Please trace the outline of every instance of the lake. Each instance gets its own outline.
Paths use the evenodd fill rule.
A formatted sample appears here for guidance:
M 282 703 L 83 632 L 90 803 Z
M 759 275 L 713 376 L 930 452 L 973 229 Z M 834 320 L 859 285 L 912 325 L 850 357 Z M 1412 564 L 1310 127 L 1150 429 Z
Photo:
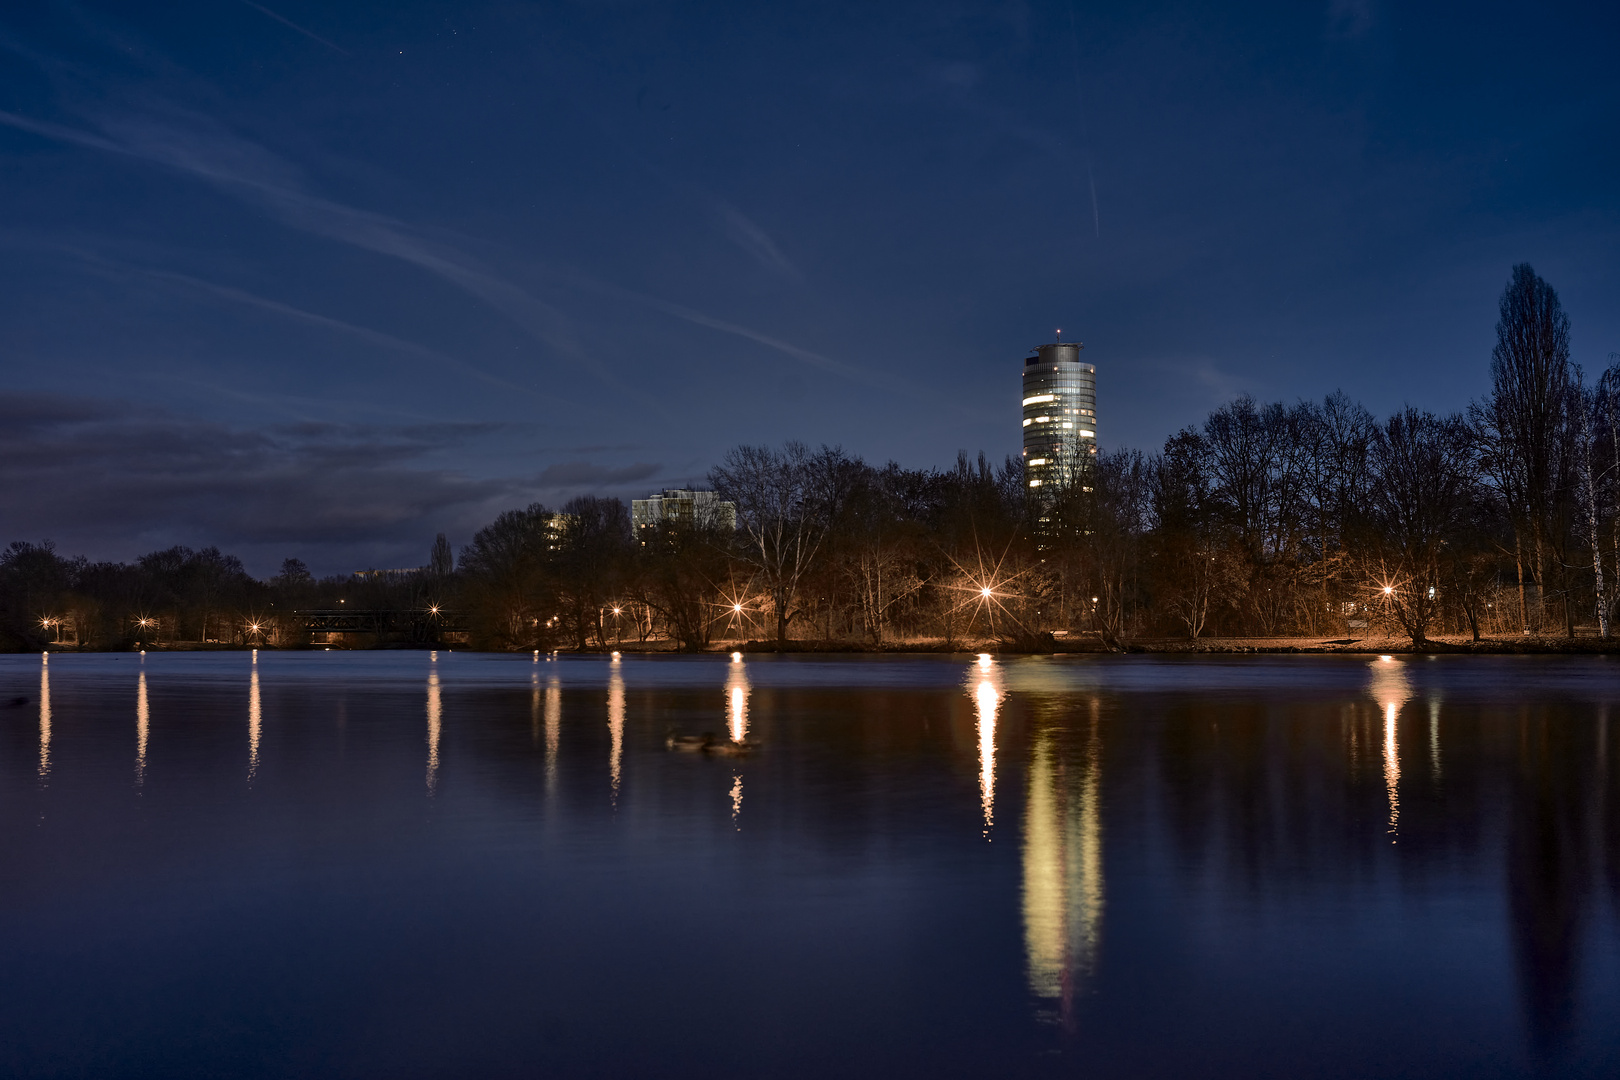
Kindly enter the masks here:
M 1284 1076 L 1620 1076 L 1620 663 L 1606 658 L 1506 657 L 687 657 L 265 652 L 0 656 L 0 781 L 0 1074 L 23 1076 Z M 704 733 L 757 746 L 747 757 L 668 750 L 668 735 Z

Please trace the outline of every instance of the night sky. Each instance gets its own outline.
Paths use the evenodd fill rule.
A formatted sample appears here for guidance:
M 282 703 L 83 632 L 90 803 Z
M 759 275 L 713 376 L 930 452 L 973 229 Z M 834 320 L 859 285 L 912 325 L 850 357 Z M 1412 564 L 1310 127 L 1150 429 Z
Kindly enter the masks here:
M 296 555 L 319 573 L 423 564 L 436 531 L 460 545 L 503 508 L 591 493 L 625 496 L 699 480 L 730 444 L 800 439 L 910 466 L 948 465 L 957 452 L 1018 453 L 1020 359 L 1060 327 L 1098 368 L 1100 442 L 1149 450 L 1236 393 L 1293 400 L 1343 389 L 1381 413 L 1406 403 L 1453 411 L 1485 391 L 1497 298 L 1513 263 L 1527 260 L 1562 293 L 1578 362 L 1594 373 L 1620 345 L 1620 8 L 1615 5 L 1431 5 L 1345 1 L 1264 5 L 977 4 L 352 3 L 8 3 L 0 12 L 0 541 L 53 539 L 62 551 L 122 560 L 173 543 L 221 545 L 262 576 Z

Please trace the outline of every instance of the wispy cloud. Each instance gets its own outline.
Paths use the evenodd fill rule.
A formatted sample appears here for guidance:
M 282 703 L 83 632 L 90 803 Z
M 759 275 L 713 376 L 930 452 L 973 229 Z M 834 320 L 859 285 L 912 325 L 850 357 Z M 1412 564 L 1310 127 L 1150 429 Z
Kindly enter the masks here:
M 1330 39 L 1353 39 L 1365 36 L 1373 26 L 1375 16 L 1372 0 L 1328 0 L 1326 23 L 1326 36 Z
M 255 143 L 236 136 L 205 116 L 171 110 L 167 117 L 106 113 L 96 118 L 101 134 L 0 111 L 0 123 L 56 140 L 143 160 L 208 182 L 263 209 L 291 227 L 415 265 L 466 292 L 502 314 L 560 356 L 572 360 L 604 382 L 657 410 L 663 406 L 620 379 L 585 349 L 566 314 L 492 272 L 466 252 L 385 215 L 361 210 L 310 193 L 297 168 Z
M 203 181 L 261 210 L 291 228 L 407 263 L 447 283 L 503 315 L 559 359 L 572 364 L 646 410 L 673 422 L 667 404 L 631 381 L 589 348 L 576 324 L 564 310 L 511 280 L 471 253 L 476 243 L 440 230 L 427 229 L 318 195 L 300 168 L 265 147 L 237 134 L 207 115 L 160 103 L 140 113 L 102 104 L 77 109 L 86 122 L 81 127 L 0 110 L 0 124 L 56 141 L 139 160 Z M 529 273 L 566 288 L 587 290 L 641 306 L 669 317 L 746 340 L 841 379 L 902 393 L 927 393 L 926 389 L 796 344 L 778 334 L 762 331 L 684 304 L 603 282 L 573 268 L 526 260 Z M 725 235 L 763 268 L 778 276 L 797 280 L 799 272 L 768 232 L 728 201 L 708 199 Z M 308 313 L 280 307 L 281 314 L 310 321 Z M 264 299 L 233 295 L 242 304 Z M 340 331 L 335 319 L 327 326 Z
M 737 246 L 757 262 L 762 268 L 776 275 L 795 280 L 800 278 L 799 272 L 781 251 L 773 239 L 765 230 L 735 207 L 722 201 L 716 207 L 725 235 Z
M 572 489 L 584 487 L 597 488 L 617 486 L 645 480 L 659 473 L 660 466 L 652 463 L 637 463 L 621 467 L 605 466 L 579 461 L 551 465 L 540 473 L 535 482 L 541 489 Z
M 1224 369 L 1209 356 L 1185 356 L 1142 359 L 1136 362 L 1143 368 L 1161 371 L 1196 399 L 1211 406 L 1218 406 L 1245 392 L 1260 393 L 1264 390 L 1245 384 L 1243 377 Z
M 302 35 L 344 55 L 349 55 L 347 51 L 329 40 L 269 9 L 251 0 L 239 0 L 245 5 L 280 23 Z
M 546 404 L 582 408 L 579 404 L 494 375 L 460 358 L 400 337 L 313 312 L 241 289 L 176 272 L 122 264 L 81 249 L 57 245 L 53 249 L 74 257 L 99 272 L 121 278 L 132 278 L 174 286 L 268 312 L 295 322 L 325 330 L 387 350 L 413 357 L 439 368 L 451 368 L 469 377 L 531 398 Z
M 287 550 L 345 552 L 425 544 L 435 532 L 454 525 L 467 531 L 525 497 L 524 485 L 511 479 L 480 479 L 428 464 L 433 456 L 483 438 L 496 429 L 488 424 L 359 425 L 308 422 L 267 428 L 238 428 L 121 402 L 54 396 L 0 394 L 0 505 L 6 508 L 7 539 L 49 538 L 98 558 L 127 558 L 153 547 L 184 543 Z

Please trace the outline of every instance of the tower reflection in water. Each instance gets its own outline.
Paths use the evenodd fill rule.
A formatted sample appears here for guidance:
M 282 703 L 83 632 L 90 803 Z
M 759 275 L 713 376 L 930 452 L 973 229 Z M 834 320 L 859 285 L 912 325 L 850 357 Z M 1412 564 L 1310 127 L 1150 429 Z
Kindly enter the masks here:
M 559 676 L 553 671 L 546 688 L 544 711 L 545 767 L 547 793 L 553 792 L 556 786 L 558 765 L 558 754 L 560 739 L 561 689 Z
M 621 777 L 625 718 L 625 689 L 620 660 L 616 655 L 610 662 L 608 709 L 608 722 L 610 737 L 610 776 L 612 801 L 616 804 L 621 784 Z
M 1073 1026 L 1075 997 L 1096 966 L 1103 921 L 1105 896 L 1100 805 L 1101 740 L 1098 699 L 1092 698 L 1078 744 L 1069 743 L 1052 717 L 1045 718 L 1032 736 L 1022 851 L 1022 897 L 1028 981 L 1032 994 L 1056 1005 L 1055 1018 L 1066 1027 Z
M 1412 693 L 1405 662 L 1396 662 L 1391 656 L 1382 656 L 1371 663 L 1370 692 L 1383 712 L 1383 767 L 1388 807 L 1387 831 L 1393 844 L 1398 840 L 1400 804 L 1399 712 Z M 1436 741 L 1434 752 L 1437 757 L 1438 747 Z
M 428 750 L 426 776 L 427 793 L 431 796 L 436 793 L 437 775 L 439 768 L 439 751 L 442 721 L 440 682 L 437 667 L 437 651 L 430 652 L 430 666 L 427 687 L 426 715 L 427 719 L 427 742 Z

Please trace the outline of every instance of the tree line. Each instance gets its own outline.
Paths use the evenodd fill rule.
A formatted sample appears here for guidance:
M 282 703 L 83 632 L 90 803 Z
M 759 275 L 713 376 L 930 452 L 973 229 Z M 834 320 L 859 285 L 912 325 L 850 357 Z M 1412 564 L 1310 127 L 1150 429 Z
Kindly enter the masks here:
M 708 477 L 713 489 L 736 506 L 736 524 L 702 518 L 635 528 L 621 499 L 584 496 L 552 508 L 539 503 L 500 514 L 454 557 L 441 535 L 422 569 L 406 574 L 314 579 L 297 559 L 263 582 L 216 549 L 169 548 L 123 565 L 60 557 L 48 544 L 13 543 L 0 557 L 0 646 L 41 648 L 69 626 L 81 647 L 120 647 L 143 641 L 251 643 L 301 610 L 351 608 L 459 612 L 474 647 L 523 650 L 666 641 L 693 651 L 725 639 L 879 646 L 924 641 L 949 644 L 993 638 L 1033 647 L 1086 638 L 1118 650 L 1141 638 L 1405 635 L 1418 645 L 1439 634 L 1610 633 L 1620 569 L 1620 364 L 1591 380 L 1570 360 L 1569 321 L 1554 289 L 1527 265 L 1516 266 L 1501 297 L 1489 392 L 1462 412 L 1443 416 L 1409 406 L 1382 420 L 1342 393 L 1292 404 L 1239 397 L 1170 437 L 1156 454 L 1124 449 L 1100 454 L 1065 487 L 1030 490 L 1019 458 L 960 457 L 946 470 L 875 466 L 832 446 L 733 447 Z

